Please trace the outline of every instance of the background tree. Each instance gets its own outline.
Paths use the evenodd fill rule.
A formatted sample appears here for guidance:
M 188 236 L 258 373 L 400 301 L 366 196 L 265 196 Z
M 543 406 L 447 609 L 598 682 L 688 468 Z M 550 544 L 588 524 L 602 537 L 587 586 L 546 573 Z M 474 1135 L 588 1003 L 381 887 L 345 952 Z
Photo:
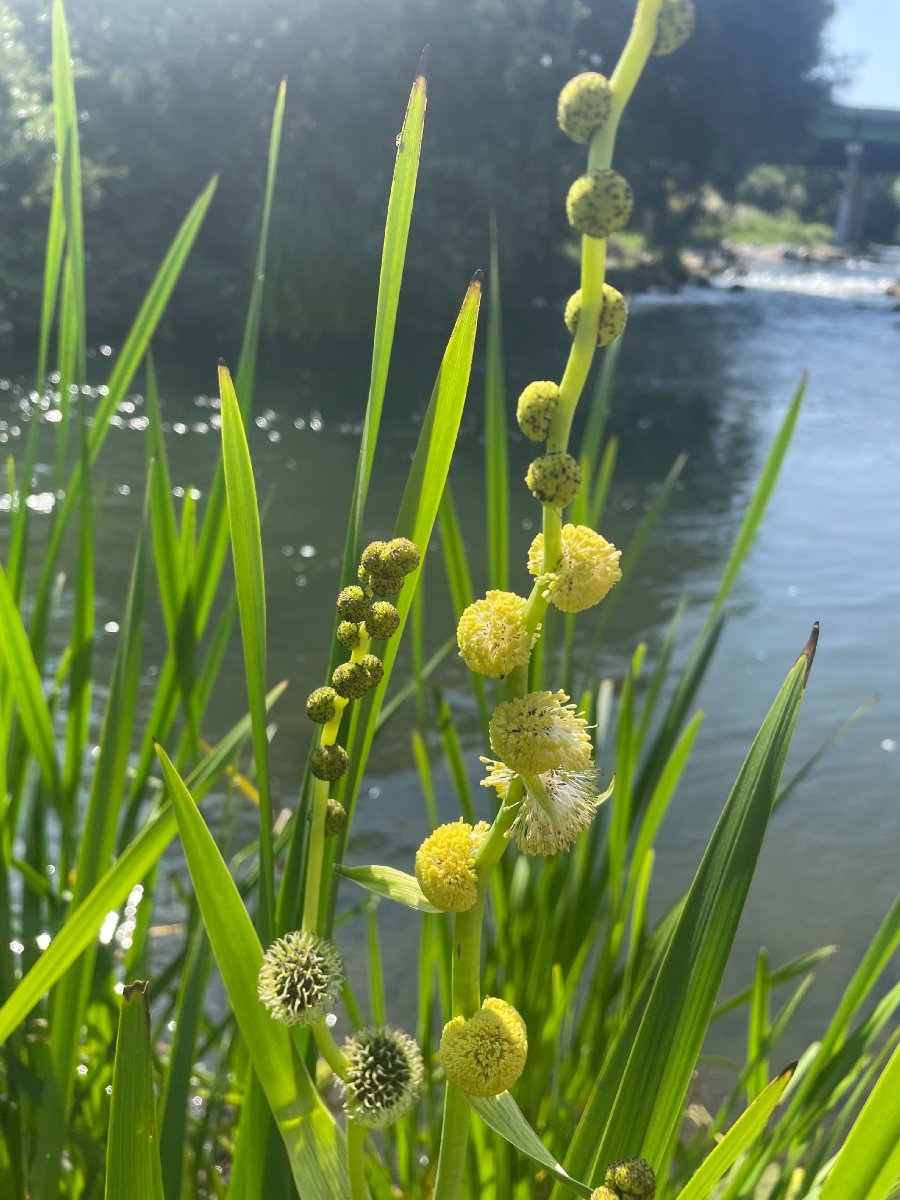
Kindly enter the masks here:
M 272 0 L 242 7 L 231 0 L 155 0 L 111 6 L 106 0 L 68 0 L 67 9 L 79 65 L 86 156 L 103 172 L 102 188 L 88 214 L 89 243 L 97 248 L 89 276 L 89 306 L 109 338 L 139 294 L 186 207 L 212 173 L 220 173 L 220 190 L 171 316 L 181 330 L 229 335 L 240 322 L 259 203 L 268 125 L 278 81 L 287 75 L 289 87 L 267 324 L 270 331 L 297 337 L 362 329 L 370 314 L 394 141 L 412 74 L 424 43 L 433 45 L 429 118 L 407 283 L 422 322 L 445 316 L 447 300 L 487 257 L 488 212 L 498 213 L 507 297 L 524 303 L 557 298 L 572 288 L 572 267 L 559 252 L 570 240 L 562 201 L 580 162 L 552 119 L 555 97 L 562 83 L 580 69 L 609 70 L 628 33 L 631 0 L 455 0 Z M 801 152 L 810 117 L 828 90 L 820 73 L 822 29 L 834 6 L 827 0 L 698 0 L 697 34 L 662 70 L 651 69 L 627 117 L 626 150 L 618 166 L 633 182 L 642 229 L 673 256 L 704 183 L 728 192 L 756 161 L 791 161 Z M 7 11 L 16 13 L 31 63 L 48 62 L 47 0 L 8 0 Z

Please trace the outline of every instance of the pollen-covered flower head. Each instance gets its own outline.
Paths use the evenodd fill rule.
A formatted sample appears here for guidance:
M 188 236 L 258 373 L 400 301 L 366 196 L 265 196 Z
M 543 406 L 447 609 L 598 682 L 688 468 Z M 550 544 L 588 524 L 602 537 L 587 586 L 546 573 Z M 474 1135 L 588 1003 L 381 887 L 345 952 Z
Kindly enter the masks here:
M 514 1007 L 501 999 L 486 996 L 480 1010 L 470 1018 L 455 1017 L 444 1026 L 439 1047 L 439 1058 L 448 1081 L 466 1094 L 474 1096 L 492 1096 L 501 1094 L 514 1084 L 522 1073 L 527 1055 L 527 1032 L 523 1019 Z
M 497 590 L 489 590 L 485 597 L 468 606 L 461 615 L 457 630 L 459 653 L 471 671 L 491 677 L 507 676 L 516 667 L 528 665 L 531 648 L 537 635 L 528 629 L 524 618 L 527 600 L 513 593 Z
M 609 1188 L 604 1185 L 602 1185 L 592 1191 L 589 1200 L 620 1200 L 618 1193 Z
M 478 882 L 475 867 L 475 856 L 490 827 L 483 821 L 473 827 L 464 821 L 459 821 L 439 826 L 422 844 L 415 855 L 415 875 L 426 898 L 436 907 L 445 911 L 460 912 L 470 909 L 476 903 Z
M 316 1023 L 335 1005 L 339 997 L 343 980 L 342 960 L 337 948 L 325 938 L 300 929 L 281 937 L 266 950 L 259 973 L 257 985 L 258 996 L 273 1018 L 287 1025 Z
M 624 329 L 627 319 L 627 306 L 621 292 L 605 282 L 602 288 L 602 300 L 598 327 L 597 346 L 604 347 L 620 336 Z M 582 290 L 578 289 L 569 299 L 565 308 L 564 319 L 569 332 L 574 336 L 578 327 L 582 308 Z
M 563 612 L 574 613 L 586 610 L 603 599 L 622 575 L 619 563 L 621 552 L 598 533 L 585 526 L 565 524 L 561 532 L 561 551 L 559 561 L 549 570 L 544 572 L 544 536 L 540 532 L 532 542 L 528 556 L 528 570 L 534 575 L 553 606 Z
M 557 119 L 561 130 L 574 141 L 581 144 L 587 143 L 596 131 L 606 123 L 612 109 L 612 92 L 608 79 L 598 72 L 584 72 L 574 77 L 563 87 L 558 100 Z
M 610 167 L 589 171 L 575 180 L 569 190 L 566 202 L 567 217 L 571 226 L 583 235 L 602 240 L 626 225 L 633 209 L 633 194 L 630 186 L 624 177 Z
M 576 709 L 565 692 L 539 691 L 501 702 L 493 712 L 489 726 L 490 743 L 494 752 L 512 772 L 523 775 L 537 775 L 553 770 L 576 772 L 587 770 L 591 765 L 592 743 L 586 720 Z
M 371 1127 L 382 1128 L 389 1126 L 406 1114 L 418 1098 L 423 1075 L 423 1063 L 421 1053 L 415 1041 L 402 1031 L 386 1025 L 372 1025 L 358 1031 L 344 1042 L 344 1052 L 348 1061 L 347 1075 L 341 1084 L 345 1111 L 352 1120 Z
M 670 54 L 680 48 L 690 37 L 693 31 L 695 22 L 695 12 L 693 0 L 663 0 L 658 16 L 656 35 L 652 50 L 653 55 L 662 56 Z
M 596 771 L 592 768 L 579 772 L 555 770 L 524 778 L 524 795 L 508 834 L 522 852 L 531 855 L 550 856 L 569 848 L 591 824 L 601 803 L 612 794 L 613 784 L 604 793 L 598 793 Z M 481 786 L 494 788 L 503 800 L 506 796 L 509 785 L 517 775 L 502 763 L 483 759 L 488 766 L 488 773 Z
M 608 1167 L 604 1180 L 605 1185 L 623 1200 L 653 1200 L 656 1189 L 656 1180 L 654 1171 L 645 1158 L 633 1158 L 615 1162 Z

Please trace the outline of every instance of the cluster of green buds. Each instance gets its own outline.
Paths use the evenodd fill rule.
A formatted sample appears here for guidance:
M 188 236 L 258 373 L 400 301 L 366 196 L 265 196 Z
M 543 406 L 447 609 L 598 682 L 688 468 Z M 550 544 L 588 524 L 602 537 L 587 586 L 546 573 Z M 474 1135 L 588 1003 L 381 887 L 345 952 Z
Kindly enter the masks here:
M 306 712 L 311 720 L 324 726 L 320 744 L 311 752 L 310 771 L 318 779 L 334 783 L 350 766 L 346 752 L 335 740 L 342 713 L 347 704 L 364 696 L 379 685 L 384 675 L 383 661 L 369 649 L 371 642 L 387 640 L 397 631 L 400 621 L 398 609 L 385 597 L 396 597 L 402 589 L 406 577 L 417 569 L 420 559 L 419 549 L 408 538 L 399 537 L 390 540 L 371 542 L 362 553 L 357 573 L 359 582 L 342 589 L 336 602 L 339 619 L 336 638 L 349 653 L 349 659 L 334 669 L 329 686 L 316 688 L 307 699 Z M 337 833 L 342 826 L 340 806 L 331 800 L 326 832 Z
M 616 1161 L 607 1168 L 603 1184 L 592 1191 L 590 1200 L 653 1200 L 656 1190 L 656 1181 L 654 1171 L 643 1157 Z

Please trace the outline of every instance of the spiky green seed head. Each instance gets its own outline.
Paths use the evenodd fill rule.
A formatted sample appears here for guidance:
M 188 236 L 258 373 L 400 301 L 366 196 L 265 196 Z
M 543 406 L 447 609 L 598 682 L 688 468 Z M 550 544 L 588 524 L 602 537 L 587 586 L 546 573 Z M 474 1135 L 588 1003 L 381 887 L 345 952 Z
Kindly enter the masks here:
M 400 1030 L 384 1025 L 364 1027 L 348 1038 L 344 1045 L 344 1052 L 348 1061 L 347 1073 L 342 1083 L 344 1109 L 350 1118 L 358 1123 L 376 1128 L 384 1128 L 394 1123 L 407 1113 L 418 1098 L 424 1071 L 421 1053 L 415 1041 Z
M 266 950 L 258 976 L 257 987 L 258 996 L 273 1018 L 286 1025 L 305 1025 L 317 1023 L 338 1000 L 343 980 L 343 968 L 340 954 L 333 944 L 320 936 L 304 931 L 295 931 L 279 939 Z
M 394 634 L 399 626 L 400 618 L 399 613 L 395 606 L 387 601 L 377 601 L 372 604 L 371 610 L 366 620 L 366 628 L 371 637 L 377 640 L 386 640 Z
M 337 639 L 342 646 L 349 650 L 356 649 L 360 644 L 360 625 L 356 622 L 344 620 L 339 623 L 336 634 Z
M 317 746 L 312 752 L 310 759 L 310 770 L 315 777 L 329 782 L 333 782 L 345 774 L 349 766 L 349 758 L 345 749 L 338 744 Z
M 605 76 L 596 72 L 584 72 L 571 79 L 562 89 L 558 102 L 557 119 L 561 130 L 576 143 L 585 144 L 605 124 L 610 114 L 612 105 L 612 93 L 609 82 Z
M 331 682 L 337 694 L 348 700 L 355 700 L 361 698 L 372 686 L 369 673 L 361 662 L 349 662 L 338 665 L 333 672 Z
M 601 310 L 598 327 L 597 342 L 598 347 L 604 347 L 620 336 L 624 329 L 627 319 L 627 305 L 621 293 L 609 284 L 604 284 L 602 290 Z M 569 332 L 574 336 L 578 326 L 582 308 L 582 292 L 580 288 L 570 298 L 566 305 L 564 319 Z
M 525 481 L 533 496 L 542 503 L 557 508 L 565 507 L 572 501 L 580 488 L 582 477 L 581 469 L 575 458 L 565 452 L 557 451 L 540 456 L 531 463 L 526 474 Z
M 531 440 L 538 442 L 546 440 L 550 430 L 551 421 L 559 399 L 559 388 L 556 383 L 549 381 L 535 381 L 528 385 L 519 396 L 516 413 L 517 421 L 522 432 Z
M 625 178 L 615 171 L 608 168 L 589 171 L 574 181 L 568 193 L 566 204 L 567 217 L 571 226 L 584 235 L 596 239 L 602 239 L 625 226 L 630 217 L 633 206 L 633 193 Z
M 331 687 L 320 687 L 311 692 L 307 700 L 306 709 L 308 717 L 313 721 L 320 724 L 325 724 L 334 718 L 336 711 L 337 692 Z
M 374 688 L 378 686 L 384 677 L 384 669 L 382 661 L 379 657 L 373 654 L 365 654 L 361 659 L 359 664 L 366 672 L 369 682 L 369 689 Z
M 651 52 L 657 56 L 664 56 L 672 53 L 681 47 L 691 36 L 695 23 L 695 10 L 693 0 L 664 0 L 657 19 L 656 37 Z
M 332 837 L 341 832 L 346 823 L 347 815 L 346 810 L 340 802 L 333 798 L 328 797 L 324 823 L 324 830 L 326 837 Z
M 361 586 L 352 585 L 342 589 L 337 598 L 337 610 L 342 619 L 353 622 L 361 622 L 367 619 L 371 605 L 371 601 Z
M 412 573 L 418 567 L 421 555 L 418 548 L 410 539 L 403 537 L 396 537 L 387 542 L 381 557 L 384 566 L 402 571 L 404 575 Z
M 647 1160 L 639 1158 L 616 1161 L 608 1167 L 604 1179 L 604 1184 L 623 1200 L 653 1200 L 656 1189 L 656 1181 L 654 1172 Z

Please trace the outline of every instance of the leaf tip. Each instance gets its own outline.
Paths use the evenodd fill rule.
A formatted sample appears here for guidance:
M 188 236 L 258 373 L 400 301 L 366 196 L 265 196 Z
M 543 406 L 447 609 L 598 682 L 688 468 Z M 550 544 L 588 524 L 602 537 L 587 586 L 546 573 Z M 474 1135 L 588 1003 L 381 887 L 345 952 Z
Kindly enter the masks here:
M 423 48 L 421 53 L 416 75 L 423 80 L 427 82 L 431 55 L 431 44 L 426 44 Z
M 147 996 L 149 991 L 150 984 L 148 980 L 136 980 L 131 983 L 123 985 L 123 1001 L 128 1001 L 133 994 L 141 996 Z
M 805 672 L 804 684 L 808 679 L 815 656 L 819 635 L 820 628 L 818 620 L 813 625 L 811 633 L 807 643 L 802 652 L 800 657 L 805 657 L 807 661 Z
M 484 272 L 479 268 L 474 274 L 471 281 L 470 286 L 480 290 L 484 279 Z

